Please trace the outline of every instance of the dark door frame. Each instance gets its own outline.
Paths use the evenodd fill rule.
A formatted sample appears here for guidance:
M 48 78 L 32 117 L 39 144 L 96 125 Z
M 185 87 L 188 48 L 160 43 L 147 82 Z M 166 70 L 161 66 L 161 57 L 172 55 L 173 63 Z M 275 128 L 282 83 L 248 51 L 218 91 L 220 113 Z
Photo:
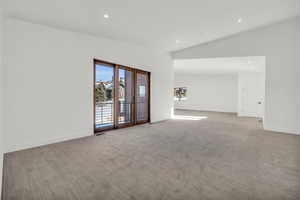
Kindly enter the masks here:
M 149 72 L 142 70 L 122 65 L 97 59 L 94 59 L 93 70 L 93 108 L 94 134 L 95 134 L 102 131 L 115 129 L 128 127 L 140 124 L 149 123 L 151 120 L 151 84 L 151 72 Z M 96 86 L 96 66 L 97 64 L 101 64 L 107 66 L 112 67 L 114 72 L 113 83 L 114 83 L 113 87 L 114 101 L 114 114 L 113 125 L 108 127 L 100 128 L 96 128 L 96 116 L 95 118 L 96 110 L 95 88 Z M 133 105 L 131 111 L 132 122 L 130 123 L 119 125 L 118 123 L 119 109 L 118 88 L 119 82 L 118 75 L 119 69 L 123 69 L 128 70 L 133 72 Z M 136 86 L 137 88 L 136 76 L 137 72 L 145 74 L 147 74 L 148 78 L 148 119 L 144 121 L 140 122 L 137 122 L 136 115 Z
M 95 60 L 94 58 L 93 81 L 93 115 L 94 133 L 102 131 L 114 129 L 115 124 L 113 118 L 113 125 L 111 126 L 104 127 L 100 128 L 96 128 L 96 100 L 95 96 L 96 80 L 96 65 L 99 64 L 109 67 L 111 67 L 113 70 L 114 75 L 113 76 L 113 83 L 115 86 L 115 69 L 114 64 L 107 62 L 99 60 Z M 113 96 L 115 96 L 115 87 L 113 87 L 112 90 Z M 115 109 L 112 110 L 115 112 Z M 115 117 L 115 114 L 114 115 Z
M 145 71 L 137 69 L 135 71 L 135 76 L 134 74 L 135 79 L 134 88 L 135 88 L 134 95 L 134 100 L 136 104 L 137 98 L 137 79 L 136 81 L 137 73 L 138 73 L 147 75 L 148 79 L 148 84 L 147 82 L 148 89 L 147 87 L 148 93 L 148 113 L 149 113 L 146 120 L 141 121 L 137 121 L 136 116 L 136 111 L 135 114 L 135 124 L 142 124 L 150 122 L 150 101 L 151 103 L 150 94 L 151 92 L 150 91 L 151 87 L 150 86 L 151 80 L 150 82 L 151 75 L 150 77 L 150 72 Z M 135 107 L 136 109 L 136 106 Z
M 116 77 L 116 85 L 120 85 L 118 77 L 119 69 L 121 69 L 129 71 L 132 73 L 132 83 L 131 94 L 133 94 L 132 100 L 130 108 L 131 112 L 131 117 L 130 115 L 131 122 L 126 123 L 122 124 L 119 124 L 118 117 L 120 114 L 120 105 L 118 101 L 120 99 L 116 98 L 115 101 L 116 99 L 116 114 L 115 112 L 116 120 L 116 128 L 122 128 L 132 126 L 135 124 L 135 103 L 135 98 L 134 94 L 135 90 L 135 70 L 132 68 L 120 65 L 116 65 L 116 72 L 117 70 Z M 118 97 L 119 93 L 119 87 L 116 87 L 116 97 Z

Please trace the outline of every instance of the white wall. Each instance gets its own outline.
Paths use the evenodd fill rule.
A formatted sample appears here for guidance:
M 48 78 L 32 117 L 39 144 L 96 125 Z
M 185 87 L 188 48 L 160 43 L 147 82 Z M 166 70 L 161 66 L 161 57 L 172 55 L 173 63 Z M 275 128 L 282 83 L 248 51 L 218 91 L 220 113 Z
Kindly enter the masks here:
M 256 30 L 243 33 L 205 44 L 182 50 L 177 52 L 173 52 L 172 56 L 177 59 L 219 57 L 257 56 L 266 56 L 266 85 L 265 108 L 265 116 L 264 125 L 265 129 L 270 130 L 298 134 L 300 134 L 300 120 L 299 116 L 300 110 L 300 88 L 299 90 L 300 81 L 299 77 L 300 71 L 300 16 L 281 23 L 262 28 Z
M 264 108 L 265 78 L 265 74 L 262 72 L 240 72 L 238 76 L 238 116 L 244 116 L 255 117 L 264 118 Z M 257 103 L 260 102 L 261 104 Z
M 4 90 L 3 82 L 4 84 L 3 77 L 3 65 L 2 61 L 3 49 L 3 42 L 2 38 L 3 34 L 3 19 L 2 14 L 3 16 L 1 5 L 2 7 L 2 3 L 0 1 L 0 198 L 1 200 L 2 184 L 2 180 L 3 162 L 3 153 L 4 149 L 3 144 L 4 146 L 3 137 L 4 130 L 3 125 L 3 119 L 4 115 L 3 106 L 3 88 Z
M 187 100 L 175 101 L 175 108 L 180 109 L 198 110 L 207 111 L 232 112 L 237 112 L 238 86 L 237 79 L 237 75 L 217 75 L 209 74 L 205 75 L 199 74 L 200 75 L 175 74 L 175 87 L 187 87 Z
M 93 134 L 93 58 L 104 60 L 146 70 L 152 72 L 151 120 L 153 122 L 170 118 L 173 101 L 172 93 L 173 87 L 173 74 L 172 61 L 169 55 L 160 55 L 145 48 L 96 37 L 52 28 L 7 18 L 5 22 L 5 54 L 4 58 L 6 83 L 5 94 L 6 132 L 5 136 L 6 146 L 6 152 L 40 145 Z

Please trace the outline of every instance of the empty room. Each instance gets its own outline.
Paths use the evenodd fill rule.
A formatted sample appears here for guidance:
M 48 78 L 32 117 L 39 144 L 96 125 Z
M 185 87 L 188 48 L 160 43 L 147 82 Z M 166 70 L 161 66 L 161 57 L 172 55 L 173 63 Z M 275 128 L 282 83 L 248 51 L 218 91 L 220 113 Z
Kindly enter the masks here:
M 200 200 L 282 200 L 300 200 L 300 0 L 229 0 L 225 1 L 209 0 L 151 0 L 0 0 L 0 200 Z

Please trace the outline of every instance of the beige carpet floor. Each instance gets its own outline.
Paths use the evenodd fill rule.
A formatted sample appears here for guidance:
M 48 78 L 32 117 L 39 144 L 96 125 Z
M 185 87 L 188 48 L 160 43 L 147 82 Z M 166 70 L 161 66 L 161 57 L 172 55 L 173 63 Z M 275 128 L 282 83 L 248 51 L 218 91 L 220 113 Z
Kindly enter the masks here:
M 265 200 L 300 199 L 300 136 L 264 131 L 260 122 L 254 118 L 238 118 L 233 114 L 191 111 L 176 111 L 177 119 L 154 124 L 147 124 L 108 132 L 104 135 L 88 137 L 12 153 L 6 154 L 4 164 L 4 200 L 78 200 L 127 200 L 131 199 L 142 200 L 211 200 L 226 199 L 231 200 L 256 199 Z

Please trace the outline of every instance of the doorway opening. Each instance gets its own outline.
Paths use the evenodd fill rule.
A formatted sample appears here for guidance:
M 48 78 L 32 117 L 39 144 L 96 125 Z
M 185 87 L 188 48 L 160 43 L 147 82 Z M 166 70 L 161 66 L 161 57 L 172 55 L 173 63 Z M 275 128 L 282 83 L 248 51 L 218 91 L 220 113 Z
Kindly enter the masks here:
M 95 59 L 94 62 L 94 131 L 95 133 L 107 130 L 126 127 L 150 122 L 150 72 L 145 71 L 121 65 Z
M 240 117 L 252 117 L 257 118 L 258 121 L 264 123 L 265 111 L 266 106 L 265 101 L 266 89 L 265 85 L 266 77 L 266 56 L 248 56 L 246 57 L 233 57 L 211 58 L 187 59 L 178 59 L 174 61 L 174 69 L 175 73 L 174 84 L 174 109 L 181 109 L 207 111 L 233 113 Z

